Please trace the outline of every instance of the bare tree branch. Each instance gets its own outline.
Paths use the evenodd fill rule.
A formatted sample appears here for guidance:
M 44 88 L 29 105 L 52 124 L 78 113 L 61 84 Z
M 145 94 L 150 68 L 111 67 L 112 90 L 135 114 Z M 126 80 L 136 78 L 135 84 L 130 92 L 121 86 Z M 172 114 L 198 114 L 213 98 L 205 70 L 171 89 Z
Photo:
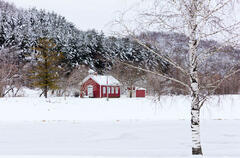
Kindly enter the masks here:
M 146 72 L 156 75 L 160 76 L 164 78 L 180 84 L 187 88 L 190 88 L 189 85 L 188 85 L 185 83 L 181 81 L 174 78 L 168 76 L 164 74 L 160 74 L 159 72 L 156 72 L 146 69 L 134 66 L 132 64 L 124 63 L 126 62 L 121 62 L 123 64 L 136 69 Z M 117 61 L 119 62 L 121 61 Z

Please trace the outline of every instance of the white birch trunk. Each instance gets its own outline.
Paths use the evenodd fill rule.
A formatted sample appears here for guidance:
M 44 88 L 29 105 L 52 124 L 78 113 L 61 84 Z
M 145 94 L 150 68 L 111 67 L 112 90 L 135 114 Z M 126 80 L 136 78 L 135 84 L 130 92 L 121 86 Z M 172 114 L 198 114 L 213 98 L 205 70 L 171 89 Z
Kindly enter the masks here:
M 189 51 L 190 77 L 190 81 L 191 99 L 191 120 L 192 140 L 192 154 L 195 155 L 202 155 L 202 150 L 200 140 L 200 111 L 199 92 L 199 83 L 198 76 L 197 57 L 197 46 L 198 42 L 197 37 L 197 24 L 196 20 L 197 14 L 197 1 L 199 0 L 192 0 L 191 7 L 189 11 L 190 14 L 189 19 Z

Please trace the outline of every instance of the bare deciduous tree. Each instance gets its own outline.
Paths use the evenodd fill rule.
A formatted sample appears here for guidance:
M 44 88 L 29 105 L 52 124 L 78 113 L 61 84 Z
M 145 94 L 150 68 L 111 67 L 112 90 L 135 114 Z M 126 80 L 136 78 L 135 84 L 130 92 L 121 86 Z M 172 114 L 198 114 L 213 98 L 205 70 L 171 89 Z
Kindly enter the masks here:
M 130 98 L 134 97 L 133 96 L 133 89 L 137 81 L 143 80 L 143 79 L 146 73 L 143 71 L 139 71 L 139 70 L 129 66 L 127 66 L 120 62 L 117 62 L 113 67 L 111 72 L 110 73 L 115 77 L 122 83 L 125 88 L 129 88 L 130 90 Z
M 20 70 L 22 65 L 18 63 L 17 62 L 16 51 L 18 51 L 14 48 L 5 48 L 0 51 L 0 97 L 2 97 L 6 96 L 9 92 L 13 92 L 13 96 L 14 94 L 16 96 L 18 92 L 22 85 L 21 86 L 20 80 L 22 79 L 22 75 Z
M 68 95 L 72 92 L 71 91 L 75 90 L 74 94 L 75 96 L 79 95 L 80 91 L 80 87 L 79 83 L 88 75 L 89 68 L 87 66 L 83 65 L 80 65 L 76 67 L 70 72 L 68 72 L 64 75 L 62 75 L 60 83 L 61 90 L 60 88 L 57 93 L 58 96 Z
M 225 73 L 220 75 L 217 79 L 210 83 L 204 84 L 205 83 L 199 75 L 200 71 L 206 63 L 210 64 L 212 63 L 208 63 L 208 59 L 215 54 L 221 52 L 221 50 L 229 46 L 236 48 L 239 43 L 239 34 L 240 22 L 232 18 L 234 3 L 237 3 L 233 0 L 157 0 L 151 1 L 144 1 L 142 2 L 148 4 L 153 1 L 152 9 L 141 9 L 139 16 L 134 24 L 136 27 L 132 27 L 132 25 L 121 16 L 117 21 L 123 28 L 124 35 L 130 37 L 154 54 L 158 56 L 170 64 L 172 69 L 174 69 L 179 73 L 189 79 L 187 80 L 182 80 L 170 74 L 156 72 L 148 69 L 136 67 L 130 64 L 125 64 L 131 67 L 160 76 L 166 79 L 176 83 L 186 88 L 191 98 L 191 119 L 192 141 L 192 155 L 202 155 L 202 149 L 200 141 L 200 110 L 207 98 L 215 92 L 219 87 L 223 83 L 229 78 L 240 71 L 238 62 L 233 63 L 229 67 L 225 66 Z M 140 33 L 147 30 L 152 30 L 182 33 L 186 35 L 188 39 L 187 41 L 188 45 L 187 52 L 186 64 L 180 64 L 159 48 L 160 51 L 157 52 L 153 50 L 146 45 L 146 41 L 138 38 Z M 214 45 L 207 50 L 203 50 L 199 49 L 199 45 L 202 40 L 212 40 L 212 39 L 220 41 L 220 45 Z M 179 52 L 179 55 L 183 55 L 183 52 Z

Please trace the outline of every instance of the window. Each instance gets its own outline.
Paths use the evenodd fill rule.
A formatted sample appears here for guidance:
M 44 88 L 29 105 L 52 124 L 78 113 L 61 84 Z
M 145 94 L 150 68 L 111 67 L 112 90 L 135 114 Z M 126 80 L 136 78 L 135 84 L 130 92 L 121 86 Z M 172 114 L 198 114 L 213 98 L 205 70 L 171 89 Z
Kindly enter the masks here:
M 114 94 L 114 87 L 112 87 L 112 94 Z
M 107 87 L 107 91 L 109 95 L 110 93 L 110 87 Z
M 103 87 L 103 94 L 106 94 L 106 87 Z
M 93 97 L 93 86 L 91 85 L 89 85 L 87 91 L 88 91 L 88 95 L 89 97 Z
M 116 94 L 118 94 L 118 87 L 116 87 Z

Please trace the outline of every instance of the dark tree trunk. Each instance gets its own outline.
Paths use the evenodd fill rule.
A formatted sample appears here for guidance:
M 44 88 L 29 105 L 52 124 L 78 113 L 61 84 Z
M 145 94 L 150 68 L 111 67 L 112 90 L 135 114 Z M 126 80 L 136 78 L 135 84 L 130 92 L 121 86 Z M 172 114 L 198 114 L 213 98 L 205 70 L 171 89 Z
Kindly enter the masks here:
M 44 89 L 44 97 L 47 98 L 48 97 L 47 92 L 48 94 L 48 90 L 46 86 Z
M 132 89 L 131 87 L 130 94 L 130 98 L 132 98 L 132 92 L 133 94 Z

